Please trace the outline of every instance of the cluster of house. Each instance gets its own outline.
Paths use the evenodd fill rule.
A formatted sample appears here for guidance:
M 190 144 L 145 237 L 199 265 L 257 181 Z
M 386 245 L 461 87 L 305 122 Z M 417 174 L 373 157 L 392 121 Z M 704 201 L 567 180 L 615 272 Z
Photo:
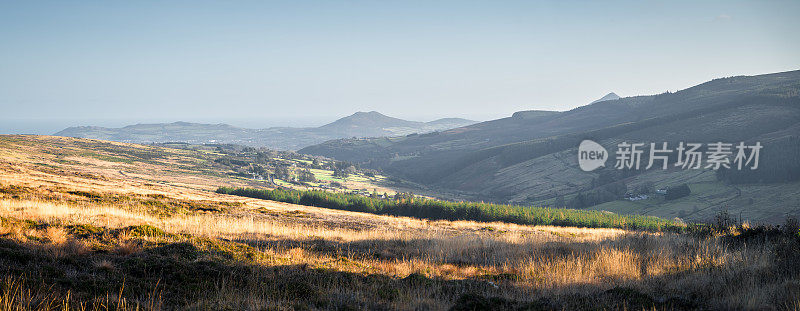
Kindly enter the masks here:
M 371 197 L 385 199 L 392 199 L 393 197 L 392 195 L 384 194 L 378 194 L 372 193 L 370 192 L 365 189 L 360 189 L 362 190 L 353 190 L 348 193 L 352 194 L 359 195 L 367 197 Z
M 632 201 L 646 200 L 647 199 L 651 197 L 647 194 L 642 194 L 626 193 L 624 198 L 627 200 Z M 655 194 L 662 195 L 666 195 L 667 191 L 667 189 L 663 188 L 655 190 Z
M 630 201 L 634 201 L 645 200 L 649 198 L 650 197 L 646 194 L 640 194 L 636 195 L 632 194 L 626 194 L 625 199 Z
M 252 179 L 254 180 L 263 181 L 267 181 L 270 183 L 274 183 L 273 175 L 268 173 L 267 172 L 266 176 L 255 173 L 251 173 L 252 175 Z
M 327 184 L 320 184 L 316 187 L 323 189 L 331 190 L 335 190 L 338 188 L 329 185 Z

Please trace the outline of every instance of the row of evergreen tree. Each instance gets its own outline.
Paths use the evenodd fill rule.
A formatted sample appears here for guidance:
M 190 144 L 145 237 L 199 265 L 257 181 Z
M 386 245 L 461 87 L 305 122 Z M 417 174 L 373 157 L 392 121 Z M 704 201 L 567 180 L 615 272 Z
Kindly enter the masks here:
M 684 227 L 677 223 L 651 216 L 631 215 L 622 215 L 598 211 L 587 211 L 559 208 L 552 208 L 473 202 L 454 202 L 415 197 L 410 195 L 398 196 L 394 199 L 383 199 L 366 197 L 361 195 L 312 190 L 305 191 L 288 189 L 265 190 L 261 189 L 220 187 L 216 192 L 221 193 L 318 207 L 378 214 L 413 217 L 436 220 L 469 220 L 487 222 L 498 221 L 530 225 L 544 225 L 617 228 L 658 231 L 663 230 L 680 230 Z

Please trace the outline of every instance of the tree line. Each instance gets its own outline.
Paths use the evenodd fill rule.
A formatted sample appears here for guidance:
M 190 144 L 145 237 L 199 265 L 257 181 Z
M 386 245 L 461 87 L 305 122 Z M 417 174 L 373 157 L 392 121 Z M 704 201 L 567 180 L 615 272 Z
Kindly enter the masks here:
M 303 190 L 281 189 L 268 190 L 262 189 L 219 187 L 216 192 L 226 194 L 311 206 L 384 215 L 403 216 L 436 220 L 468 220 L 486 222 L 496 221 L 529 225 L 546 225 L 603 228 L 615 228 L 656 231 L 669 230 L 677 231 L 682 230 L 683 226 L 675 222 L 651 216 L 633 215 L 622 215 L 599 211 L 588 211 L 560 208 L 553 208 L 474 202 L 454 202 L 415 197 L 411 195 L 399 196 L 394 199 L 386 199 L 372 198 L 354 194 L 338 193 L 316 190 Z

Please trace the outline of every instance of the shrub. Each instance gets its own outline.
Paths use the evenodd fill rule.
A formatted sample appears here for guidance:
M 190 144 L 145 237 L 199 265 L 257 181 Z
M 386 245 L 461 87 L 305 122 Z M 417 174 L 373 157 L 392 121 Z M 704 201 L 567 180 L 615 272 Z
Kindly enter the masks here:
M 681 185 L 674 187 L 672 187 L 668 188 L 665 197 L 666 200 L 672 200 L 688 196 L 691 194 L 691 191 L 687 184 L 681 184 Z
M 714 224 L 715 230 L 719 232 L 724 233 L 728 232 L 736 223 L 736 222 L 732 217 L 727 211 L 721 211 L 715 215 Z
M 798 221 L 798 219 L 792 216 L 787 216 L 785 223 L 783 227 L 784 232 L 788 235 L 796 235 L 800 234 L 800 224 Z

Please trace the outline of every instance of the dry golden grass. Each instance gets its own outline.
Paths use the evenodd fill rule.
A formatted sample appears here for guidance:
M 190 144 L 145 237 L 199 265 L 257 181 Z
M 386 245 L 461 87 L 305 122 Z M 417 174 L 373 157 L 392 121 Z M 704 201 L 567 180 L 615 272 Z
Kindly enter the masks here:
M 631 288 L 655 297 L 688 297 L 703 293 L 711 305 L 726 308 L 762 308 L 781 302 L 791 306 L 791 283 L 781 282 L 764 288 L 759 274 L 774 267 L 774 253 L 765 245 L 732 247 L 715 236 L 703 238 L 665 233 L 630 232 L 608 229 L 533 227 L 496 223 L 490 224 L 462 221 L 455 222 L 439 221 L 433 222 L 403 218 L 373 216 L 391 225 L 374 228 L 348 228 L 269 219 L 263 217 L 221 214 L 178 215 L 159 218 L 140 212 L 109 206 L 75 205 L 34 201 L 0 200 L 0 216 L 51 223 L 97 225 L 109 228 L 148 224 L 172 233 L 242 242 L 255 247 L 268 258 L 258 263 L 266 266 L 289 263 L 362 274 L 377 274 L 400 278 L 415 274 L 446 280 L 481 279 L 503 288 L 505 297 L 516 299 L 596 293 L 620 287 Z M 53 256 L 61 258 L 87 253 L 87 248 L 82 242 L 66 237 L 65 230 L 51 227 L 42 232 L 8 233 L 24 242 L 26 236 L 41 235 L 51 242 Z M 122 255 L 130 255 L 142 251 L 140 246 L 123 235 L 118 238 L 113 252 Z M 735 285 L 725 283 L 729 278 L 745 278 Z M 95 264 L 105 270 L 113 270 L 112 263 Z M 14 228 L 2 228 L 6 233 Z M 423 294 L 419 299 L 430 299 Z

